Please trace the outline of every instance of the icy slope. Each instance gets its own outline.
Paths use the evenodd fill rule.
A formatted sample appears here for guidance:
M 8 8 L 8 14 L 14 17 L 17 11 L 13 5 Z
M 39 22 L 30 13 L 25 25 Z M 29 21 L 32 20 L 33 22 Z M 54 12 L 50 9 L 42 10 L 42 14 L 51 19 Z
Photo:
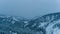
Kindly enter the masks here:
M 55 33 L 55 30 L 54 31 L 52 27 L 56 24 L 58 24 L 60 23 L 59 20 L 60 22 L 60 13 L 52 13 L 50 14 L 44 15 L 33 20 L 29 21 L 28 25 L 25 26 L 29 28 L 32 30 L 40 32 L 40 34 L 51 34 L 56 34 L 54 33 L 50 33 L 52 32 L 52 29 Z M 59 28 L 58 27 L 58 29 L 59 29 Z M 42 32 L 43 33 L 41 33 L 41 32 Z M 58 22 L 59 22 L 59 23 L 58 23 Z M 54 24 L 54 23 L 55 23 L 55 24 Z

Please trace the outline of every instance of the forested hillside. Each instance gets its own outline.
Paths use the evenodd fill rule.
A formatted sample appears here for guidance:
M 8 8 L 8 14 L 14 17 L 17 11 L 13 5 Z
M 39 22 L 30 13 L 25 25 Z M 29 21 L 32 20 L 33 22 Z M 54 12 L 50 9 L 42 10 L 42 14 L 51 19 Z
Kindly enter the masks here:
M 9 16 L 4 15 L 0 15 L 0 34 L 59 34 L 60 30 L 60 13 L 50 13 L 52 14 L 47 14 L 37 18 L 33 19 L 30 20 L 22 17 Z

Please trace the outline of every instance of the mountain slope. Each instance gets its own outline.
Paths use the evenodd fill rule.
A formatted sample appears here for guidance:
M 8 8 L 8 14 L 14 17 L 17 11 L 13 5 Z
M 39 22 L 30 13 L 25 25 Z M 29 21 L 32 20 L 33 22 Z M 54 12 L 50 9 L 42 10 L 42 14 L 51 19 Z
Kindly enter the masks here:
M 56 20 L 58 24 L 58 20 L 60 19 L 60 13 L 59 12 L 57 13 L 53 13 L 44 15 L 33 20 L 29 21 L 28 25 L 25 26 L 29 28 L 32 30 L 43 32 L 43 34 L 46 34 L 46 29 L 47 31 L 50 25 L 51 27 L 50 23 L 51 24 L 55 23 Z M 53 26 L 52 25 L 52 27 L 53 27 Z M 50 34 L 51 34 L 51 33 L 50 32 Z
M 0 15 L 0 34 L 19 34 L 21 29 L 23 28 L 25 23 L 24 22 L 26 19 L 20 17 L 10 16 L 2 15 L 4 16 Z

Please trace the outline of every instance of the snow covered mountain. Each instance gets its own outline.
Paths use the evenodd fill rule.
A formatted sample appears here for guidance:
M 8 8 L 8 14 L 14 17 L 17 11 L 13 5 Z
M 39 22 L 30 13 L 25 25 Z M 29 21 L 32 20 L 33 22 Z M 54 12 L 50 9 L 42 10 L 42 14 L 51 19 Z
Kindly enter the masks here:
M 60 34 L 59 31 L 60 33 L 60 13 L 58 12 L 59 13 L 55 13 L 47 14 L 37 18 L 29 20 L 25 18 L 21 17 L 12 16 L 0 15 L 0 34 Z
M 20 17 L 12 16 L 0 15 L 0 34 L 19 34 L 21 29 L 23 28 L 25 23 L 24 22 L 24 21 L 28 21 L 24 18 Z M 20 28 L 20 29 L 19 30 L 19 28 Z
M 31 29 L 31 30 L 38 31 L 38 32 L 41 32 L 39 34 L 60 34 L 59 32 L 60 32 L 60 29 L 59 32 L 57 30 L 53 30 L 56 29 L 57 26 L 59 26 L 57 29 L 59 29 L 60 26 L 60 13 L 58 12 L 58 13 L 51 13 L 51 14 L 44 15 L 28 22 L 28 24 L 25 26 Z M 57 33 L 55 31 L 57 31 Z M 55 26 L 56 26 L 56 27 Z M 54 27 L 54 28 L 53 28 Z

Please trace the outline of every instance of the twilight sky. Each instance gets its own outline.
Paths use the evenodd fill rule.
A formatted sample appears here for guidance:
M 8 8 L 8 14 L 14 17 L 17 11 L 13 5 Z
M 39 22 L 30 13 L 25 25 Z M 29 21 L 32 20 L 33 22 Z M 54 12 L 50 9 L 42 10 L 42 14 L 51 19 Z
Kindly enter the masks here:
M 60 12 L 60 0 L 0 0 L 0 14 L 9 15 L 17 16 L 21 16 L 27 18 L 32 18 L 36 16 L 40 16 L 45 14 L 57 12 Z

